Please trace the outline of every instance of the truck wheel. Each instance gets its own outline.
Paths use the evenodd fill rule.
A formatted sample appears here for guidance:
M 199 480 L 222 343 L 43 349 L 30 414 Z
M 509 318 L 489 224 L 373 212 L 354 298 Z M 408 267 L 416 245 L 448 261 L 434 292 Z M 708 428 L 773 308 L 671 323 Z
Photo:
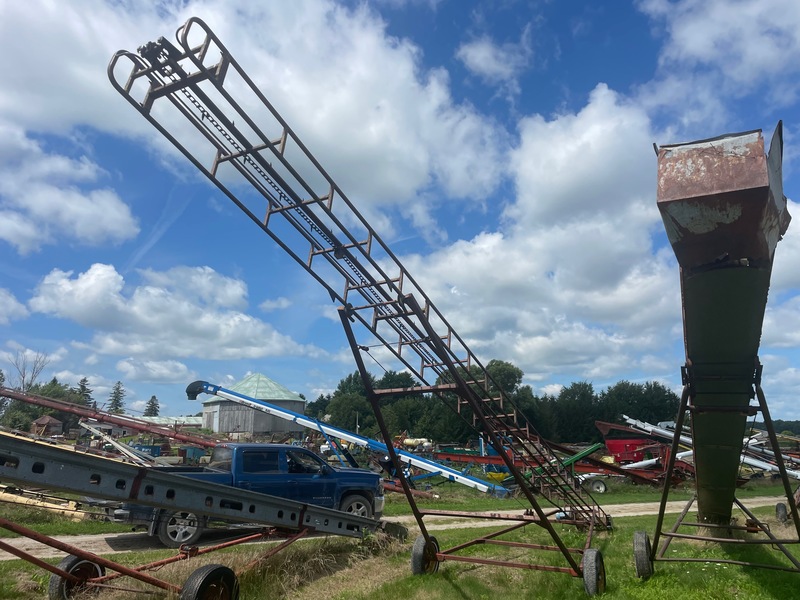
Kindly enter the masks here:
M 69 555 L 58 564 L 58 568 L 66 572 L 79 578 L 80 582 L 74 582 L 64 578 L 56 574 L 51 574 L 48 587 L 48 600 L 68 600 L 90 588 L 86 587 L 86 581 L 93 578 L 101 577 L 105 575 L 105 568 L 100 565 L 73 555 Z
M 179 600 L 239 600 L 239 585 L 235 573 L 228 567 L 216 564 L 211 564 L 199 568 L 191 573 L 181 591 Z
M 370 518 L 373 516 L 371 503 L 364 496 L 358 495 L 350 495 L 343 499 L 339 510 L 359 516 Z
M 203 532 L 203 524 L 201 519 L 193 513 L 185 511 L 165 511 L 160 515 L 157 533 L 158 537 L 162 544 L 169 548 L 178 548 L 185 544 L 193 544 L 199 539 Z
M 411 559 L 411 564 L 412 574 L 416 575 L 433 574 L 437 572 L 439 567 L 439 562 L 436 556 L 439 551 L 439 547 L 438 542 L 435 537 L 429 535 L 429 541 L 427 544 L 425 537 L 421 535 L 416 538 L 412 548 Z

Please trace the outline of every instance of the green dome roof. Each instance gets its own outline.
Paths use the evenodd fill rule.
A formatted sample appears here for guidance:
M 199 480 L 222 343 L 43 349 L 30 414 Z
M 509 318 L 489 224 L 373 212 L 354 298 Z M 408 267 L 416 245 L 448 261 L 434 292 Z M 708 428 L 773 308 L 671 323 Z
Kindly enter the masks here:
M 280 400 L 305 401 L 302 397 L 280 384 L 262 374 L 255 373 L 248 376 L 241 381 L 227 389 L 255 399 L 268 401 L 273 400 Z M 203 402 L 206 403 L 220 400 L 219 398 L 211 398 Z

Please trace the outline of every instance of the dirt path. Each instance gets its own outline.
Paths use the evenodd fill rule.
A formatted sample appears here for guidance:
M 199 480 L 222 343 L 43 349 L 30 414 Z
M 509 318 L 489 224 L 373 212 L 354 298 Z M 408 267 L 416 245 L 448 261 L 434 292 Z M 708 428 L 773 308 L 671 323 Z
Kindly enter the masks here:
M 138 533 L 103 534 L 72 536 L 57 536 L 58 540 L 75 546 L 92 553 L 100 555 L 109 555 L 117 553 L 158 549 L 164 549 L 157 539 Z M 659 502 L 608 505 L 604 506 L 604 510 L 614 518 L 658 514 Z M 46 546 L 27 538 L 3 538 L 3 542 L 40 558 L 63 557 L 63 552 Z M 430 530 L 439 530 L 454 527 L 462 528 L 487 526 L 486 519 L 467 519 L 442 516 L 427 516 L 424 521 Z M 751 498 L 745 503 L 748 508 L 774 505 L 785 500 L 782 496 Z M 667 503 L 666 513 L 678 513 L 685 507 L 686 501 L 673 501 Z M 416 524 L 413 516 L 392 517 L 391 521 L 399 522 L 411 528 Z M 224 535 L 220 532 L 204 535 L 204 541 L 210 543 Z M 0 560 L 12 560 L 18 557 L 0 550 Z M 521 511 L 506 511 L 505 514 L 521 514 Z

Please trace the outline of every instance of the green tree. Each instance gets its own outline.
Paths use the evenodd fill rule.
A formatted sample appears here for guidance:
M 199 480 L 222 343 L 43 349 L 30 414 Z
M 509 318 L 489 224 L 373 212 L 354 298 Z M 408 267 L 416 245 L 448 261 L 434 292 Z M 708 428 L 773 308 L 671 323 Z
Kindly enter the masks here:
M 410 373 L 404 371 L 400 372 L 390 370 L 385 372 L 383 376 L 378 380 L 374 384 L 375 389 L 400 389 L 418 387 L 418 384 Z
M 83 399 L 83 404 L 87 406 L 91 406 L 96 408 L 96 404 L 92 396 L 93 390 L 89 386 L 89 381 L 87 377 L 83 377 L 78 383 L 78 386 L 75 390 L 78 395 Z
M 415 435 L 437 441 L 442 442 L 462 444 L 477 438 L 478 434 L 469 422 L 456 412 L 456 394 L 448 394 L 440 398 L 434 398 L 425 404 L 425 410 L 418 421 L 414 429 Z
M 124 400 L 126 392 L 121 381 L 117 381 L 113 387 L 108 400 L 108 412 L 115 414 L 122 414 L 124 411 Z
M 601 420 L 612 422 L 619 422 L 623 414 L 639 420 L 655 424 L 662 421 L 675 420 L 680 403 L 680 397 L 660 383 L 652 381 L 641 384 L 633 383 L 623 380 L 612 386 L 600 395 L 600 399 L 603 406 Z
M 366 436 L 375 436 L 378 431 L 377 424 L 371 407 L 365 396 L 351 393 L 335 394 L 328 407 L 328 414 L 330 414 L 330 424 Z
M 150 399 L 148 400 L 144 411 L 143 416 L 152 417 L 159 415 L 160 407 L 159 402 L 156 396 L 152 395 Z
M 339 383 L 336 390 L 334 392 L 333 396 L 350 394 L 359 395 L 366 398 L 366 388 L 359 372 L 357 371 L 348 375 L 343 379 Z M 375 388 L 376 384 L 375 378 L 369 374 L 371 387 Z
M 512 395 L 521 384 L 524 375 L 523 371 L 511 363 L 501 360 L 493 359 L 485 366 L 486 370 L 494 382 L 508 395 Z
M 599 401 L 590 382 L 574 382 L 560 391 L 556 402 L 559 437 L 566 442 L 595 442 L 601 440 L 601 436 L 595 425 L 599 412 Z
M 324 395 L 320 394 L 318 398 L 314 401 L 306 404 L 305 411 L 306 415 L 320 421 L 324 420 L 327 413 L 327 410 L 332 398 L 331 394 Z

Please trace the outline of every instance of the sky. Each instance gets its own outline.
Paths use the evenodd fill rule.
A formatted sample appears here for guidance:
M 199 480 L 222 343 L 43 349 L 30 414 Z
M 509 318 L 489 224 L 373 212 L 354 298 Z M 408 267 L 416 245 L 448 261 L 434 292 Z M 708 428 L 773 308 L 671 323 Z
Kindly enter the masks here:
M 333 305 L 325 290 L 188 163 L 112 88 L 105 70 L 113 54 L 164 36 L 169 39 L 190 16 L 204 19 L 258 86 L 484 363 L 496 358 L 518 365 L 535 394 L 554 393 L 573 382 L 588 381 L 598 393 L 619 381 L 658 381 L 679 392 L 684 361 L 678 268 L 656 207 L 656 143 L 661 146 L 761 128 L 768 143 L 779 120 L 784 120 L 784 191 L 796 220 L 777 248 L 762 338 L 763 387 L 774 419 L 800 419 L 796 390 L 800 384 L 800 211 L 795 201 L 800 180 L 800 4 L 794 0 L 640 0 L 611 2 L 538 0 L 416 0 L 252 2 L 153 0 L 0 1 L 0 190 L 0 367 L 13 385 L 15 356 L 45 354 L 49 361 L 40 378 L 75 385 L 85 376 L 101 407 L 117 381 L 124 383 L 128 413 L 138 415 L 154 394 L 164 416 L 196 414 L 202 407 L 185 399 L 185 385 L 198 379 L 228 387 L 253 372 L 261 373 L 312 401 L 357 369 Z

